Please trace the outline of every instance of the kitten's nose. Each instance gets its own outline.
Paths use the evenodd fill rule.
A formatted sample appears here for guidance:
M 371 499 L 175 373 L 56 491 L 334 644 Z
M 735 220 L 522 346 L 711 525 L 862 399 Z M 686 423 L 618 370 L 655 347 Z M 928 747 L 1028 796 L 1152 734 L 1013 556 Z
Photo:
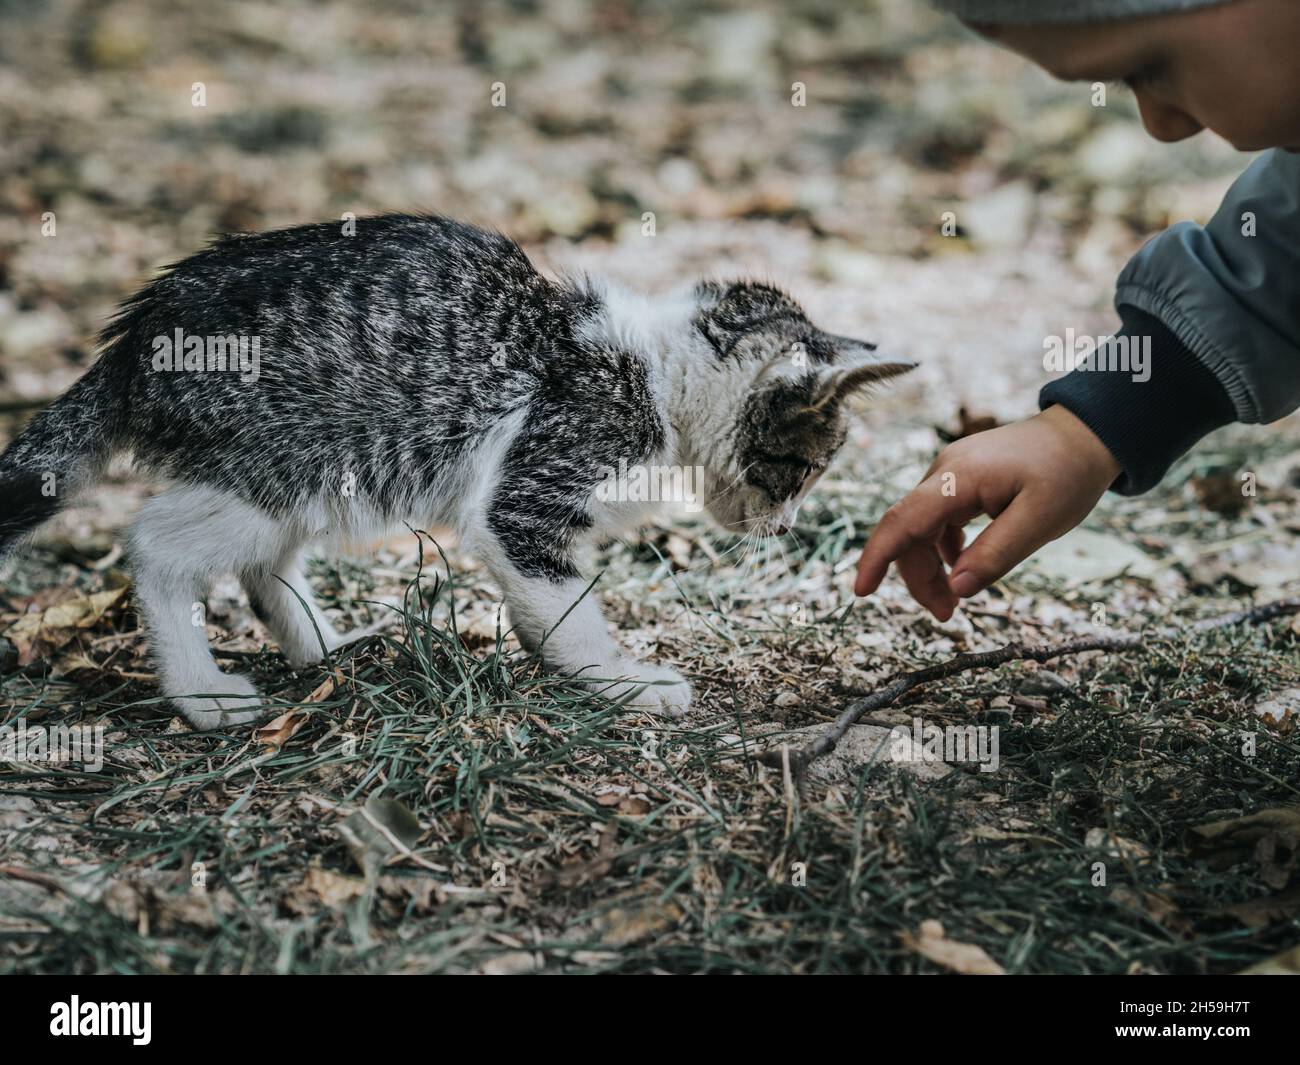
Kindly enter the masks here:
M 778 536 L 782 536 L 789 532 L 790 526 L 784 523 L 779 523 L 774 530 L 773 535 Z

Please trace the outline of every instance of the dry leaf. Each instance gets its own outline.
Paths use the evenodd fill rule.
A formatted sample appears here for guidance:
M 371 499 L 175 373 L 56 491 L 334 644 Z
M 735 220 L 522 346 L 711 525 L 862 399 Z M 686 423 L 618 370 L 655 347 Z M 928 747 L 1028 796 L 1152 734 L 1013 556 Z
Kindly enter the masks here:
M 314 867 L 309 869 L 300 887 L 302 891 L 309 893 L 330 907 L 339 908 L 365 892 L 365 882 L 362 878 L 350 877 L 330 870 Z
M 998 420 L 991 416 L 973 416 L 965 406 L 960 406 L 958 413 L 959 424 L 955 430 L 948 430 L 941 427 L 936 427 L 936 433 L 945 444 L 1000 426 Z
M 265 725 L 258 727 L 254 733 L 255 741 L 269 748 L 278 750 L 295 734 L 300 730 L 307 720 L 307 715 L 295 710 L 290 710 Z
M 325 700 L 344 684 L 345 679 L 341 669 L 335 669 L 332 674 L 307 696 L 302 700 L 302 704 L 314 704 Z
M 1188 833 L 1188 842 L 1194 855 L 1205 857 L 1214 869 L 1224 869 L 1252 857 L 1256 861 L 1262 880 L 1269 886 L 1279 890 L 1287 886 L 1300 860 L 1300 808 L 1283 807 L 1263 810 L 1245 817 L 1219 821 L 1192 827 Z
M 935 963 L 957 973 L 973 975 L 1003 975 L 1006 971 L 977 945 L 962 943 L 947 939 L 942 924 L 934 920 L 922 921 L 916 936 L 906 932 L 901 935 L 904 946 L 915 951 Z
M 295 708 L 288 711 L 254 731 L 254 740 L 269 748 L 279 749 L 294 735 L 301 729 L 308 719 L 308 715 Z M 331 695 L 346 681 L 341 670 L 336 669 L 329 677 L 300 702 L 299 707 L 319 703 Z
M 625 947 L 675 927 L 683 917 L 683 911 L 672 901 L 661 903 L 651 900 L 639 905 L 612 908 L 593 922 L 603 944 L 613 947 Z
M 376 874 L 384 862 L 392 855 L 410 850 L 415 845 L 423 831 L 416 815 L 400 801 L 371 797 L 363 808 L 350 814 L 336 829 L 357 865 L 368 877 Z
M 1200 504 L 1207 509 L 1230 518 L 1239 516 L 1249 501 L 1243 490 L 1243 484 L 1235 471 L 1219 471 L 1200 477 L 1192 478 L 1191 483 Z
M 1180 934 L 1191 935 L 1194 929 L 1192 923 L 1184 917 L 1172 899 L 1167 895 L 1158 891 L 1146 891 L 1140 893 L 1124 886 L 1118 886 L 1111 890 L 1110 901 L 1140 914 L 1145 914 L 1158 923 Z
M 126 589 L 122 587 L 83 596 L 75 596 L 41 610 L 22 614 L 4 634 L 14 645 L 18 653 L 18 666 L 26 665 L 66 645 L 80 631 L 94 627 L 124 596 Z
M 1249 927 L 1262 927 L 1274 921 L 1289 920 L 1300 915 L 1300 887 L 1278 894 L 1233 905 L 1226 908 L 1224 912 L 1236 917 Z

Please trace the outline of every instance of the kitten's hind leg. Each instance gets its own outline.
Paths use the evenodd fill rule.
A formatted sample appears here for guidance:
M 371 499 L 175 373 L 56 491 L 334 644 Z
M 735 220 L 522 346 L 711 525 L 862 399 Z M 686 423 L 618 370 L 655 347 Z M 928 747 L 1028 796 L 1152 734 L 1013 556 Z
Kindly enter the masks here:
M 254 613 L 266 625 L 290 664 L 296 667 L 320 661 L 323 656 L 322 650 L 331 651 L 348 641 L 348 637 L 339 634 L 315 603 L 313 593 L 303 573 L 300 551 L 296 547 L 284 554 L 270 566 L 247 570 L 240 575 Z
M 260 717 L 265 709 L 250 679 L 221 672 L 211 653 L 205 632 L 202 599 L 211 576 L 225 572 L 240 572 L 255 567 L 259 557 L 274 558 L 281 553 L 279 524 L 270 516 L 228 494 L 211 489 L 189 486 L 173 488 L 147 501 L 131 529 L 130 538 L 135 597 L 147 629 L 162 688 L 194 728 L 203 730 L 246 723 Z

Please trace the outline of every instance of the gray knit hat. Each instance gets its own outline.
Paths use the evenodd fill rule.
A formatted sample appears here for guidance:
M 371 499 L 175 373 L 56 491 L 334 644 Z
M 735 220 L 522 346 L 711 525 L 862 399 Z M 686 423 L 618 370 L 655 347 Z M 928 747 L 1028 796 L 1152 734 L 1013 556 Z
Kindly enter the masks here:
M 1166 14 L 1224 3 L 1230 0 L 930 0 L 935 6 L 970 22 L 992 24 L 1011 24 L 1078 23 Z

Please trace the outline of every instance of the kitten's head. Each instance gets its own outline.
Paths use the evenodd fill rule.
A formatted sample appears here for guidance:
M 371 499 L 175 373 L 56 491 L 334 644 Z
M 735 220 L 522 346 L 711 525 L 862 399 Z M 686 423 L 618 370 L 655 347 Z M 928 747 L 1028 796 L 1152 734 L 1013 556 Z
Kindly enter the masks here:
M 704 502 L 712 517 L 730 531 L 780 535 L 793 525 L 800 504 L 840 449 L 847 435 L 846 399 L 854 392 L 914 368 L 915 363 L 881 356 L 873 344 L 820 331 L 791 297 L 770 285 L 751 282 L 720 284 L 708 282 L 697 287 L 698 310 L 693 323 L 713 351 L 729 403 L 724 418 L 696 447 L 704 468 Z

